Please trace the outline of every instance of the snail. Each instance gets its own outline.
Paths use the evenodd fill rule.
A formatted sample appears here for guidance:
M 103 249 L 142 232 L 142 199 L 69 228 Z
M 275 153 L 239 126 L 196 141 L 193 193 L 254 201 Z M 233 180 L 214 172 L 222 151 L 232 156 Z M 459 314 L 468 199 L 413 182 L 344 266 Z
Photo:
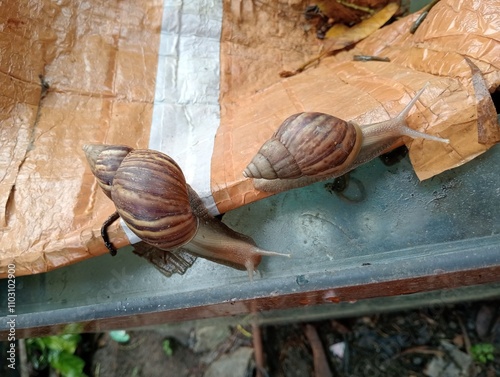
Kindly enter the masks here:
M 182 171 L 175 161 L 167 155 L 153 150 L 132 148 L 120 145 L 99 145 L 91 144 L 83 147 L 92 172 L 103 191 L 115 204 L 118 214 L 129 228 L 146 243 L 163 250 L 181 250 L 228 266 L 247 271 L 252 279 L 254 269 L 259 265 L 262 256 L 288 256 L 290 255 L 261 250 L 251 238 L 232 230 L 210 214 L 197 194 L 186 182 Z
M 401 136 L 408 136 L 412 138 L 420 138 L 449 144 L 449 140 L 413 130 L 407 126 L 405 119 L 412 108 L 427 86 L 426 84 L 396 117 L 382 122 L 360 126 L 352 122 L 348 122 L 331 115 L 315 112 L 304 112 L 293 115 L 286 119 L 270 139 L 266 141 L 242 173 L 245 177 L 254 179 L 254 185 L 258 190 L 270 192 L 278 192 L 308 185 L 315 182 L 337 177 L 374 158 L 386 151 L 397 142 Z

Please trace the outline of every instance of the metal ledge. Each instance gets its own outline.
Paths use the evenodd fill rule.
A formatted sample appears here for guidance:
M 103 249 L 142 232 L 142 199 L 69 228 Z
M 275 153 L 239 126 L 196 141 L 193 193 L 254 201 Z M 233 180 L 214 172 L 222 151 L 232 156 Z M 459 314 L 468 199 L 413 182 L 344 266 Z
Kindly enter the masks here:
M 115 257 L 103 256 L 43 274 L 16 278 L 16 338 L 36 336 L 64 331 L 71 324 L 71 331 L 96 331 L 143 326 L 206 318 L 250 315 L 254 320 L 267 321 L 280 317 L 284 310 L 295 308 L 304 315 L 314 308 L 327 308 L 332 316 L 337 308 L 363 306 L 375 299 L 379 306 L 405 295 L 444 289 L 459 292 L 469 286 L 500 282 L 500 210 L 499 167 L 500 149 L 496 147 L 466 165 L 422 183 L 416 179 L 407 160 L 388 168 L 377 160 L 356 170 L 352 175 L 364 187 L 365 197 L 362 202 L 354 203 L 336 197 L 319 184 L 277 195 L 226 214 L 223 219 L 230 226 L 253 237 L 265 249 L 292 253 L 292 258 L 265 258 L 254 281 L 250 282 L 246 274 L 201 259 L 182 276 L 164 277 L 146 262 L 124 249 Z M 0 338 L 7 338 L 8 319 L 6 295 L 2 294 L 0 302 Z M 359 187 L 354 184 L 346 194 L 355 195 Z M 0 291 L 7 292 L 7 280 L 1 280 Z M 488 286 L 498 292 L 498 283 Z

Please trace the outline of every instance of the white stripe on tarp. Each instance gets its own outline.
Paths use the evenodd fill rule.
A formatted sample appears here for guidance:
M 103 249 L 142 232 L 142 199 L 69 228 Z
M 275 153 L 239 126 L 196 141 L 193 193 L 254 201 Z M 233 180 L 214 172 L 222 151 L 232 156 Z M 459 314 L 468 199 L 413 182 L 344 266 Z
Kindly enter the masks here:
M 210 182 L 211 159 L 216 132 L 220 122 L 219 89 L 220 75 L 220 37 L 222 22 L 222 1 L 194 0 L 178 1 L 164 0 L 154 104 L 149 144 L 149 148 L 166 153 L 174 159 L 182 169 L 187 181 L 198 193 L 209 211 L 214 215 L 219 214 L 211 193 Z M 121 225 L 132 244 L 141 241 L 121 220 Z

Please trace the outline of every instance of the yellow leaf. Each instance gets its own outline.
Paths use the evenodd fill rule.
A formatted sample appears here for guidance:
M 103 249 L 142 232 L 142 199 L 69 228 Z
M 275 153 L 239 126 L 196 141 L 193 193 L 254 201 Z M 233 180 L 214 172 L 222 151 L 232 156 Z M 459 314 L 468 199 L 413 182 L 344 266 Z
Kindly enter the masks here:
M 325 36 L 325 38 L 330 39 L 339 37 L 346 33 L 350 28 L 347 26 L 343 24 L 334 24 L 328 31 Z
M 364 20 L 352 27 L 347 29 L 343 34 L 337 36 L 338 30 L 332 31 L 332 35 L 330 35 L 330 31 L 326 33 L 326 38 L 330 40 L 325 43 L 325 55 L 337 50 L 342 49 L 359 41 L 367 37 L 384 25 L 397 11 L 400 6 L 396 3 L 390 3 L 371 17 Z
M 341 24 L 337 24 L 328 31 L 326 35 L 327 40 L 324 46 L 324 51 L 319 55 L 309 60 L 294 71 L 284 71 L 280 72 L 280 77 L 290 77 L 303 71 L 313 64 L 319 62 L 322 58 L 357 42 L 367 37 L 384 25 L 397 11 L 400 6 L 396 3 L 390 3 L 371 17 L 350 28 Z

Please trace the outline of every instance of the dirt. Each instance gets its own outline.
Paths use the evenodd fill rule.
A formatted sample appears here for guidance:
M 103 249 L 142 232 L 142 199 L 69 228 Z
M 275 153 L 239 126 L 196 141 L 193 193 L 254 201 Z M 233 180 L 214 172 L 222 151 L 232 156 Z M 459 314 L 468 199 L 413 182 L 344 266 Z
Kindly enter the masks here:
M 172 350 L 175 356 L 168 358 L 163 349 L 163 336 L 155 331 L 130 331 L 131 341 L 127 344 L 121 344 L 113 340 L 106 334 L 101 334 L 98 343 L 98 348 L 93 356 L 91 375 L 96 376 L 163 376 L 167 375 L 178 376 L 201 376 L 199 357 L 187 347 L 182 346 L 174 341 L 170 342 Z M 172 374 L 166 373 L 167 370 Z
M 98 334 L 96 341 L 97 349 L 91 361 L 91 367 L 86 371 L 89 376 L 100 377 L 116 376 L 153 377 L 159 376 L 192 377 L 202 377 L 210 364 L 225 354 L 231 354 L 240 347 L 251 345 L 251 340 L 240 332 L 234 329 L 230 335 L 212 349 L 201 352 L 193 352 L 196 346 L 191 337 L 181 336 L 181 341 L 165 335 L 157 330 L 150 330 L 128 331 L 131 340 L 126 344 L 122 344 L 115 341 L 107 334 Z M 168 347 L 173 355 L 169 356 L 164 349 L 164 340 L 168 341 Z
M 462 303 L 451 306 L 428 307 L 415 310 L 341 319 L 331 319 L 310 323 L 319 336 L 321 348 L 326 356 L 326 363 L 332 376 L 414 377 L 469 376 L 487 377 L 500 376 L 500 300 L 484 302 Z M 253 329 L 233 327 L 226 339 L 212 349 L 194 353 L 193 330 L 185 336 L 179 337 L 180 341 L 169 337 L 154 329 L 145 331 L 129 331 L 131 338 L 127 344 L 118 343 L 105 334 L 94 336 L 96 349 L 86 374 L 90 376 L 184 376 L 201 377 L 213 362 L 243 346 L 252 347 L 252 340 L 247 333 Z M 316 346 L 309 341 L 305 331 L 305 322 L 261 327 L 262 344 L 254 345 L 254 352 L 262 352 L 265 372 L 261 376 L 298 377 L 315 376 L 314 356 L 312 349 Z M 492 354 L 493 360 L 482 362 L 474 360 L 475 348 L 479 344 L 493 344 L 496 348 Z M 164 339 L 169 339 L 172 355 L 168 356 L 163 349 Z M 256 375 L 255 365 L 251 361 L 247 376 Z
M 419 310 L 343 319 L 322 321 L 314 324 L 327 353 L 329 365 L 334 376 L 398 376 L 429 376 L 430 371 L 428 367 L 434 358 L 441 358 L 445 361 L 455 363 L 450 353 L 443 344 L 450 344 L 453 350 L 460 351 L 466 359 L 473 353 L 470 348 L 480 343 L 495 344 L 497 348 L 494 360 L 485 364 L 472 362 L 469 368 L 460 375 L 467 376 L 500 376 L 500 321 L 499 302 L 455 305 L 451 307 L 427 308 Z M 265 353 L 268 357 L 269 376 L 314 376 L 310 353 L 310 347 L 304 335 L 303 324 L 290 327 L 265 328 L 264 334 Z M 300 354 L 301 363 L 308 365 L 309 372 L 294 373 L 293 361 Z M 344 346 L 343 356 L 339 350 L 336 356 L 328 350 L 335 344 L 341 351 Z

